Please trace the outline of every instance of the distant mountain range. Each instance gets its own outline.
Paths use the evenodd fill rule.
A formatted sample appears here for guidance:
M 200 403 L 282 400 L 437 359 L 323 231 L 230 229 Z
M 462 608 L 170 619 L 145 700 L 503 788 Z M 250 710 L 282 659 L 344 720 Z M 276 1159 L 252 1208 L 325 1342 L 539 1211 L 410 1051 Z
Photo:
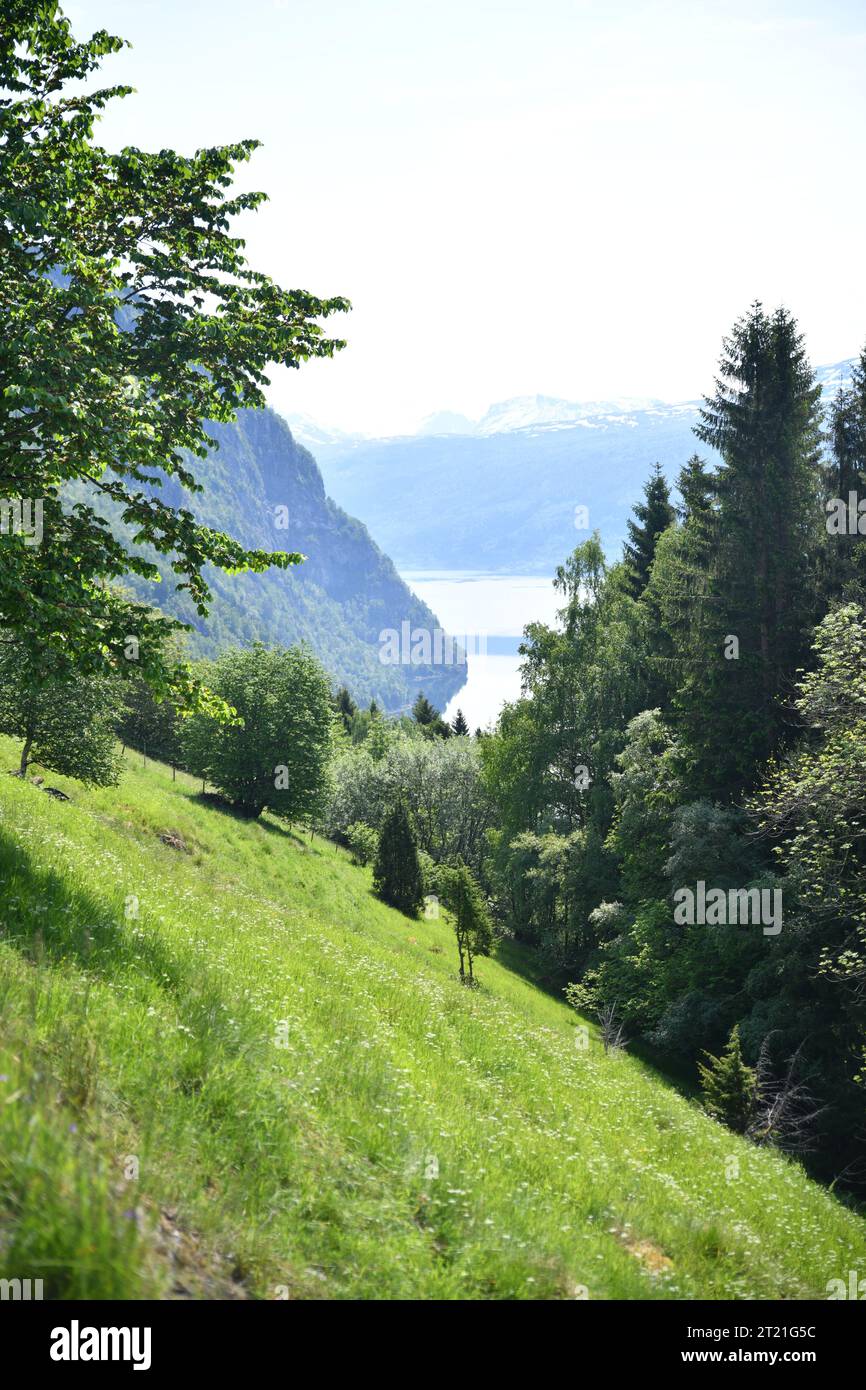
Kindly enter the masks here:
M 608 554 L 616 554 L 626 534 L 626 521 L 656 460 L 671 482 L 692 453 L 709 454 L 692 434 L 701 403 L 628 398 L 605 401 L 573 401 L 536 394 L 493 404 L 479 421 L 446 410 L 429 416 L 415 435 L 378 439 L 326 429 L 300 417 L 289 417 L 299 438 L 314 448 L 329 491 L 347 509 L 359 516 L 401 570 L 486 570 L 494 573 L 551 573 L 581 540 L 598 528 Z M 816 374 L 828 401 L 850 377 L 853 358 L 818 368 Z

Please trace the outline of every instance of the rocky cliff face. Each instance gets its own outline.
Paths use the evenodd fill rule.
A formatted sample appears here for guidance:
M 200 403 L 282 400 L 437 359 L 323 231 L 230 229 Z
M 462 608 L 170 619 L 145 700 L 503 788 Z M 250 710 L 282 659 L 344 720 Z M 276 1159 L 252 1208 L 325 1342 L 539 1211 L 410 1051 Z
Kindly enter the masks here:
M 224 646 L 258 641 L 286 645 L 306 640 L 337 683 L 346 684 L 359 703 L 375 698 L 389 710 L 408 706 L 420 689 L 440 707 L 462 683 L 466 668 L 381 664 L 379 633 L 409 622 L 413 630 L 437 628 L 436 616 L 405 586 L 389 558 L 376 546 L 363 524 L 345 513 L 326 494 L 322 477 L 311 453 L 295 441 L 287 424 L 270 410 L 241 412 L 235 424 L 211 426 L 219 448 L 206 460 L 192 460 L 192 470 L 205 491 L 188 497 L 172 482 L 162 492 L 167 500 L 189 506 L 202 522 L 232 535 L 250 547 L 302 552 L 308 559 L 293 570 L 232 577 L 209 571 L 214 600 L 208 619 L 196 616 L 184 595 L 175 593 L 170 568 L 160 562 L 163 585 L 132 584 L 145 600 L 194 625 L 190 644 L 194 654 L 209 654 Z

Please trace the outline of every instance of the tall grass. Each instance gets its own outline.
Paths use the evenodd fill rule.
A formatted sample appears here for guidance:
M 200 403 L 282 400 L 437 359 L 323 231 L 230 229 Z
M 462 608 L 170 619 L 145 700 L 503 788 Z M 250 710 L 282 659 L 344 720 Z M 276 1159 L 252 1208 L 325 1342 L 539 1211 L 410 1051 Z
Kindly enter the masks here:
M 827 1281 L 866 1267 L 865 1224 L 784 1157 L 748 1145 L 711 1120 L 635 1057 L 604 1054 L 594 1029 L 497 959 L 479 963 L 480 990 L 461 988 L 448 921 L 409 921 L 372 898 L 369 877 L 334 846 L 271 821 L 242 822 L 200 801 L 193 782 L 130 754 L 120 789 L 90 792 L 51 776 L 73 799 L 57 803 L 32 786 L 0 774 L 0 1257 L 3 1277 L 43 1278 L 47 1295 L 68 1297 L 563 1298 L 825 1298 Z M 0 768 L 14 766 L 14 745 L 0 739 Z

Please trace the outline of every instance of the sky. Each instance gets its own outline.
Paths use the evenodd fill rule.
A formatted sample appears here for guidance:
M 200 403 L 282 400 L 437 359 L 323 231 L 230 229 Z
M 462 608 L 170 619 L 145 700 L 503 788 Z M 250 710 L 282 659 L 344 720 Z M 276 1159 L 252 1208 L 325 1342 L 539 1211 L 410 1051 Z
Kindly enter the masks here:
M 111 106 L 100 127 L 101 143 L 182 150 L 256 136 L 264 145 L 239 175 L 238 188 L 263 188 L 270 201 L 237 222 L 252 264 L 287 287 L 347 296 L 354 306 L 338 328 L 349 344 L 337 358 L 273 371 L 270 401 L 283 413 L 303 413 L 327 426 L 377 435 L 410 432 L 430 413 L 451 409 L 478 419 L 492 402 L 536 392 L 580 401 L 632 395 L 687 400 L 710 390 L 723 336 L 753 299 L 789 306 L 801 323 L 813 363 L 832 362 L 858 353 L 866 340 L 866 280 L 861 273 L 866 204 L 866 4 L 853 0 L 392 0 L 68 0 L 64 7 L 79 35 L 105 27 L 133 45 L 104 62 L 104 79 L 133 85 L 137 93 Z

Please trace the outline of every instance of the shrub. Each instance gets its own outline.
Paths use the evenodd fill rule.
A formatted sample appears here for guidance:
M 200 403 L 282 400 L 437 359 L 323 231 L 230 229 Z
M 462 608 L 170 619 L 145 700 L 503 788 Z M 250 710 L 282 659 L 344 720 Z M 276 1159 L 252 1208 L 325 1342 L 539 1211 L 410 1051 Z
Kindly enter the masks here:
M 379 836 L 376 830 L 363 822 L 359 821 L 349 826 L 346 833 L 346 838 L 354 859 L 359 865 L 365 866 L 376 858 L 379 844 Z
M 754 1069 L 746 1065 L 741 1054 L 739 1029 L 736 1024 L 720 1057 L 705 1052 L 709 1064 L 698 1063 L 705 1107 L 708 1112 L 738 1133 L 745 1133 L 751 1120 L 756 1094 L 756 1074 Z

